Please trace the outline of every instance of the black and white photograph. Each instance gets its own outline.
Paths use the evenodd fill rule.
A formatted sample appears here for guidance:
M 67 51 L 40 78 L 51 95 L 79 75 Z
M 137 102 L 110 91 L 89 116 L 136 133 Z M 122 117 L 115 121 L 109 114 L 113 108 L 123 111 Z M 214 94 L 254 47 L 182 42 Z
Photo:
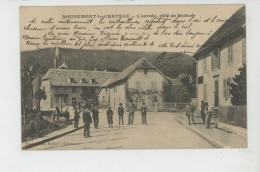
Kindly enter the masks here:
M 20 55 L 21 99 L 21 133 L 23 150 L 83 150 L 124 149 L 188 149 L 247 148 L 247 91 L 246 20 L 245 5 L 206 5 L 176 6 L 141 6 L 95 7 L 20 7 L 20 43 L 21 51 Z

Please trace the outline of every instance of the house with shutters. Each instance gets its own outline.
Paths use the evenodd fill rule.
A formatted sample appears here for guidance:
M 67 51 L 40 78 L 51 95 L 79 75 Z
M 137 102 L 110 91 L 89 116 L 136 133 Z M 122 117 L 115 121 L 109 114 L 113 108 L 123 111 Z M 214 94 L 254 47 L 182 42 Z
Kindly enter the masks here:
M 98 71 L 80 70 L 76 70 L 61 68 L 55 69 L 57 68 L 51 68 L 43 77 L 41 87 L 46 93 L 47 99 L 41 101 L 41 105 L 42 109 L 52 109 L 57 106 L 61 109 L 67 106 L 71 106 L 74 104 L 80 104 L 84 102 L 92 102 L 96 101 L 97 94 L 102 84 L 109 78 L 115 77 L 119 73 L 115 72 Z
M 81 104 L 84 102 L 92 102 L 97 101 L 97 95 L 101 87 L 109 78 L 113 78 L 118 75 L 118 72 L 112 72 L 92 70 L 77 70 L 69 69 L 65 62 L 62 63 L 62 60 L 57 46 L 56 49 L 54 58 L 54 68 L 50 68 L 47 72 L 42 78 L 41 85 L 41 89 L 45 91 L 47 96 L 47 100 L 41 100 L 40 105 L 43 110 L 52 110 L 56 107 L 58 107 L 62 110 L 66 106 L 71 106 L 74 104 Z
M 172 79 L 166 76 L 152 64 L 144 57 L 143 57 L 137 61 L 126 68 L 115 77 L 107 80 L 101 87 L 99 94 L 99 103 L 102 107 L 102 105 L 110 105 L 114 109 L 118 108 L 119 103 L 123 103 L 123 107 L 127 108 L 130 102 L 131 101 L 136 104 L 137 108 L 141 108 L 142 101 L 144 101 L 149 110 L 156 109 L 157 103 L 160 102 L 164 102 L 163 89 L 163 84 L 168 82 L 172 84 L 177 87 L 182 85 L 178 79 Z
M 244 6 L 235 13 L 199 48 L 199 50 L 195 53 L 194 58 L 198 61 L 197 66 L 197 89 L 198 107 L 200 107 L 200 103 L 203 99 L 208 102 L 210 107 L 231 106 L 229 89 L 228 83 L 232 82 L 232 78 L 239 73 L 239 68 L 243 67 L 243 64 L 246 64 L 246 33 L 245 10 Z

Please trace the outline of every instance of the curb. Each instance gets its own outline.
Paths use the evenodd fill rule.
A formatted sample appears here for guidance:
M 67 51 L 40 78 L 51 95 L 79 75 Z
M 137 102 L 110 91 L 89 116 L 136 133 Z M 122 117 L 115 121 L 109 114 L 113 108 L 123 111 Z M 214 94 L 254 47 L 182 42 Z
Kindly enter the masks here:
M 246 139 L 247 139 L 247 129 L 241 128 L 243 127 L 233 126 L 229 124 L 227 124 L 220 122 L 219 121 L 216 125 L 217 128 L 230 132 L 231 132 L 240 136 Z
M 193 128 L 189 127 L 182 122 L 181 120 L 174 116 L 174 119 L 179 123 L 189 130 L 201 137 L 201 138 L 205 140 L 216 148 L 229 148 L 231 147 L 227 146 L 224 144 L 220 142 L 215 140 L 211 137 L 207 135 L 206 135 L 198 130 L 197 130 Z
M 27 150 L 29 149 L 45 143 L 61 137 L 74 132 L 78 130 L 83 128 L 85 126 L 82 126 L 76 129 L 71 130 L 61 134 L 54 136 L 51 137 L 37 142 L 31 144 L 25 145 L 27 146 L 22 147 L 22 150 Z

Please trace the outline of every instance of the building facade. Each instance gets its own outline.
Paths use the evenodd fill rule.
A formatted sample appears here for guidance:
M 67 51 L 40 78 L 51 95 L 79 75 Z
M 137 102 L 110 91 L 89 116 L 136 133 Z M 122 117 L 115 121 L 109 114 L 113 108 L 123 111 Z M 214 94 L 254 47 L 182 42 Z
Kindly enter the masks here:
M 163 84 L 166 82 L 171 82 L 174 80 L 167 77 L 148 61 L 144 57 L 128 67 L 123 71 L 119 73 L 116 77 L 112 79 L 107 81 L 102 87 L 99 93 L 99 104 L 109 104 L 112 108 L 116 109 L 121 102 L 126 109 L 131 101 L 136 104 L 137 108 L 141 108 L 142 101 L 144 101 L 149 109 L 155 109 L 157 102 L 164 102 L 163 91 Z M 181 85 L 181 83 L 176 79 L 174 83 L 176 85 Z
M 116 76 L 117 72 L 92 71 L 82 70 L 60 69 L 56 69 L 52 68 L 43 76 L 41 87 L 46 93 L 47 99 L 41 101 L 41 105 L 42 109 L 53 109 L 57 106 L 61 109 L 67 106 L 71 106 L 74 104 L 80 104 L 84 102 L 92 102 L 97 101 L 97 95 L 100 89 L 102 84 L 108 79 L 106 78 L 112 78 Z
M 232 78 L 239 74 L 239 68 L 243 67 L 246 63 L 246 36 L 245 11 L 245 7 L 243 7 L 231 16 L 229 20 L 220 27 L 201 47 L 193 57 L 198 61 L 197 66 L 197 96 L 200 108 L 200 101 L 205 100 L 208 102 L 210 107 L 229 106 L 231 105 L 230 98 L 231 96 L 229 92 L 229 83 L 232 82 Z

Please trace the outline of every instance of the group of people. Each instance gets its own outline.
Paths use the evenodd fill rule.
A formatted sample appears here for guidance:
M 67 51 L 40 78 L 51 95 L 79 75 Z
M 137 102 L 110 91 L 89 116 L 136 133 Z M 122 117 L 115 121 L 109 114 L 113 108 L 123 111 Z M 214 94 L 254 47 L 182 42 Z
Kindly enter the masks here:
M 210 127 L 210 111 L 209 107 L 208 102 L 207 102 L 203 100 L 201 102 L 201 111 L 202 125 L 206 125 L 205 126 L 208 130 Z M 189 120 L 192 120 L 192 122 L 195 126 L 196 124 L 194 118 L 194 113 L 196 110 L 196 106 L 189 101 L 188 100 L 188 104 L 185 107 L 185 115 L 187 116 L 189 125 L 191 125 L 191 121 Z
M 83 105 L 82 107 L 78 106 L 73 106 L 74 114 L 74 128 L 78 128 L 79 121 L 81 110 L 82 112 L 82 116 L 84 124 L 84 137 L 91 137 L 90 134 L 90 125 L 92 122 L 92 117 L 94 121 L 94 124 L 95 128 L 98 128 L 98 120 L 99 122 L 98 115 L 98 109 L 95 105 L 89 106 L 89 105 L 87 106 Z M 92 116 L 91 118 L 91 114 L 92 112 Z
M 92 122 L 92 118 L 93 118 L 95 128 L 98 129 L 99 119 L 99 114 L 98 105 L 89 105 L 85 106 L 73 106 L 74 114 L 74 128 L 78 128 L 79 121 L 80 117 L 80 113 L 82 113 L 84 125 L 84 137 L 91 137 L 90 134 L 90 125 Z M 137 108 L 136 108 L 135 104 L 131 102 L 131 104 L 129 107 L 128 125 L 132 125 L 134 120 L 134 114 Z M 111 108 L 111 106 L 109 106 L 106 112 L 108 125 L 109 125 L 109 129 L 113 127 L 113 111 Z M 123 105 L 122 107 L 122 103 L 120 103 L 118 108 L 119 124 L 120 125 L 124 125 L 124 115 L 125 111 Z M 142 116 L 142 124 L 146 124 L 146 120 L 147 108 L 144 101 L 143 103 L 142 101 L 142 105 L 140 109 Z M 92 117 L 91 116 L 92 113 Z
M 133 125 L 134 117 L 135 112 L 137 108 L 135 104 L 132 101 L 129 107 L 128 124 L 129 125 Z M 124 106 L 123 108 L 122 103 L 120 103 L 118 108 L 119 124 L 120 125 L 124 125 Z M 109 124 L 109 128 L 112 127 L 113 127 L 113 111 L 111 110 L 111 106 L 109 106 L 107 112 L 106 112 L 108 124 Z M 142 105 L 140 109 L 142 116 L 142 124 L 146 124 L 147 106 L 146 108 L 145 102 L 142 102 Z

